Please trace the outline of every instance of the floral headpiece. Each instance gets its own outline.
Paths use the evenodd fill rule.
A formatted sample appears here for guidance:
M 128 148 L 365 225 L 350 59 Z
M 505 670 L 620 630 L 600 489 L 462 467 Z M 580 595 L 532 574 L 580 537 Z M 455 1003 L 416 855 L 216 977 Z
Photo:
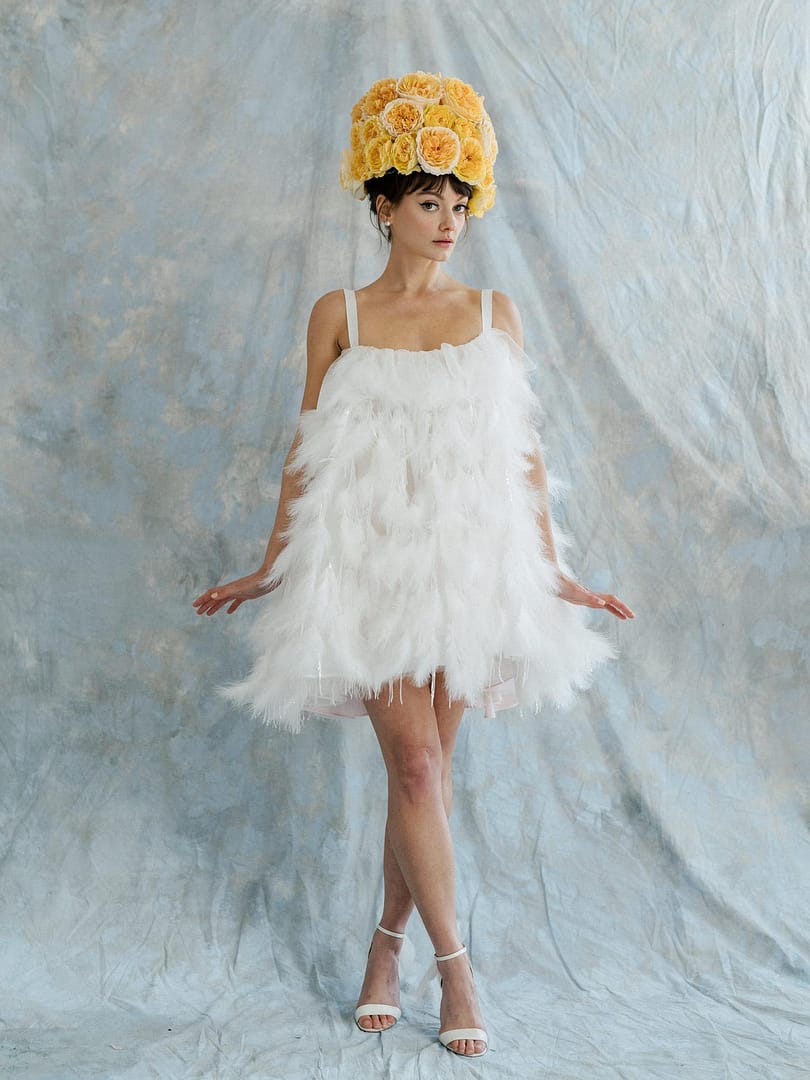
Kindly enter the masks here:
M 451 173 L 474 188 L 467 209 L 472 216 L 480 217 L 494 204 L 496 187 L 492 170 L 498 150 L 493 126 L 483 104 L 484 100 L 470 85 L 458 79 L 417 71 L 398 78 L 378 79 L 351 110 L 350 149 L 343 150 L 340 168 L 340 186 L 362 200 L 365 196 L 364 181 L 384 175 L 392 167 L 402 174 L 409 174 L 420 168 L 427 173 L 438 175 Z

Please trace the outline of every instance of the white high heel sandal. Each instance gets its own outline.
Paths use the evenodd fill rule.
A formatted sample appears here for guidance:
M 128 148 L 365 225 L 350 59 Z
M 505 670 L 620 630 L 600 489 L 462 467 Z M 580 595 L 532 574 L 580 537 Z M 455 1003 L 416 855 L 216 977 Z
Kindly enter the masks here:
M 354 1019 L 357 1027 L 364 1033 L 380 1033 L 393 1027 L 402 1015 L 399 1007 L 388 1004 L 370 1003 L 356 1007 L 354 1011 Z M 369 1028 L 359 1025 L 359 1019 L 371 1015 L 390 1015 L 394 1017 L 394 1023 L 382 1028 Z M 376 929 L 392 938 L 404 939 L 406 934 L 389 931 L 378 923 Z M 371 949 L 370 944 L 369 949 L 369 956 Z
M 485 1030 L 478 1028 L 457 1028 L 440 1031 L 438 1036 L 441 1043 L 449 1050 L 458 1056 L 467 1057 L 475 1057 L 482 1056 L 488 1051 L 488 1037 Z M 449 1043 L 458 1040 L 474 1040 L 484 1042 L 485 1046 L 483 1051 L 470 1054 L 465 1054 L 452 1048 Z M 436 970 L 438 973 L 438 962 L 453 959 L 466 953 L 466 945 L 462 945 L 460 949 L 452 953 L 441 956 L 434 955 L 436 963 Z M 439 976 L 440 987 L 443 981 L 440 974 Z M 472 974 L 472 965 L 470 969 Z

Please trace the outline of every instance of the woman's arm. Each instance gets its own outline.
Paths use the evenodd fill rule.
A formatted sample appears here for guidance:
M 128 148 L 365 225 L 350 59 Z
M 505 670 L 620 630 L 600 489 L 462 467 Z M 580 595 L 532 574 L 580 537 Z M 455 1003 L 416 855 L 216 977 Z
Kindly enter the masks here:
M 278 583 L 269 586 L 261 584 L 286 544 L 282 534 L 290 522 L 289 508 L 291 501 L 302 493 L 301 470 L 289 470 L 288 465 L 299 444 L 301 433 L 297 429 L 283 466 L 279 500 L 275 520 L 260 569 L 243 577 L 207 590 L 192 602 L 199 614 L 212 615 L 229 602 L 227 614 L 234 613 L 245 600 L 263 596 L 274 589 Z M 300 412 L 316 409 L 321 386 L 327 370 L 341 352 L 337 340 L 340 329 L 345 323 L 345 308 L 342 290 L 334 290 L 319 298 L 312 308 L 307 331 L 307 374 Z
M 322 383 L 328 369 L 340 353 L 337 337 L 345 307 L 343 290 L 333 290 L 319 298 L 312 308 L 307 331 L 307 372 L 300 412 L 316 409 Z M 290 522 L 289 507 L 291 502 L 302 494 L 302 476 L 300 470 L 291 471 L 288 466 L 300 442 L 301 432 L 297 430 L 283 465 L 279 499 L 276 516 L 261 567 L 263 574 L 269 570 L 285 544 L 282 534 Z
M 620 619 L 635 618 L 632 610 L 614 595 L 597 593 L 581 585 L 560 571 L 552 533 L 545 463 L 539 447 L 531 457 L 532 467 L 529 473 L 532 483 L 542 496 L 540 509 L 536 518 L 548 559 L 558 572 L 558 595 L 567 602 L 608 610 Z M 493 290 L 493 326 L 507 331 L 520 348 L 524 349 L 522 324 L 519 312 L 513 301 L 505 294 Z

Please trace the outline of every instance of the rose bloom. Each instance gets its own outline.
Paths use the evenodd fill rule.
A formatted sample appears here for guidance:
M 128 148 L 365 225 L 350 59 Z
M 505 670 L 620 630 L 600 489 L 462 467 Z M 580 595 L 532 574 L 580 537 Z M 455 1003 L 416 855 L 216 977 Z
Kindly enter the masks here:
M 475 122 L 480 121 L 484 115 L 483 101 L 470 85 L 458 79 L 449 78 L 444 81 L 443 99 L 442 103 L 448 105 L 462 116 Z
M 372 174 L 367 162 L 365 155 L 365 147 L 357 149 L 352 155 L 351 160 L 351 173 L 353 178 L 358 181 L 364 181 L 371 178 Z
M 496 185 L 494 183 L 488 186 L 479 186 L 475 188 L 471 197 L 468 203 L 468 210 L 471 216 L 481 217 L 485 211 L 491 208 L 495 200 Z
M 458 134 L 460 139 L 469 138 L 479 138 L 479 130 L 476 124 L 458 114 L 454 114 L 452 122 L 449 126 Z
M 456 133 L 449 129 L 441 126 L 420 128 L 416 137 L 418 162 L 424 171 L 435 175 L 452 172 L 458 162 L 460 151 L 460 141 Z
M 341 154 L 339 178 L 341 187 L 345 190 L 349 190 L 355 198 L 362 200 L 365 194 L 363 181 L 354 178 L 352 168 L 352 152 L 348 149 L 344 149 Z
M 427 106 L 424 111 L 423 120 L 425 126 L 442 126 L 452 128 L 454 119 L 458 116 L 448 106 L 439 104 Z
M 396 80 L 389 78 L 376 81 L 363 98 L 365 113 L 369 116 L 378 115 L 389 101 L 393 100 L 397 96 L 396 89 Z
M 350 130 L 350 146 L 353 151 L 361 148 L 367 140 L 364 134 L 364 121 L 356 121 L 352 123 Z
M 393 136 L 415 131 L 420 125 L 422 121 L 422 112 L 420 107 L 410 101 L 398 98 L 387 104 L 380 115 L 381 124 Z
M 486 156 L 493 164 L 497 158 L 498 146 L 493 126 L 489 115 L 485 112 L 484 117 L 480 125 L 480 132 Z
M 440 77 L 420 70 L 406 75 L 400 78 L 396 85 L 397 94 L 401 97 L 417 103 L 426 104 L 439 102 L 442 92 L 442 82 Z
M 418 163 L 416 143 L 416 137 L 412 134 L 407 133 L 398 136 L 394 141 L 391 158 L 393 166 L 402 174 L 407 174 L 414 171 Z
M 387 136 L 386 130 L 378 116 L 373 116 L 362 122 L 362 141 L 364 144 L 369 142 L 373 139 Z
M 385 137 L 377 138 L 366 144 L 365 151 L 365 160 L 373 176 L 382 176 L 391 166 L 391 157 L 392 141 L 387 135 Z
M 461 140 L 460 153 L 459 159 L 454 171 L 457 177 L 463 181 L 475 185 L 481 183 L 485 174 L 486 162 L 482 144 L 478 138 L 470 137 Z

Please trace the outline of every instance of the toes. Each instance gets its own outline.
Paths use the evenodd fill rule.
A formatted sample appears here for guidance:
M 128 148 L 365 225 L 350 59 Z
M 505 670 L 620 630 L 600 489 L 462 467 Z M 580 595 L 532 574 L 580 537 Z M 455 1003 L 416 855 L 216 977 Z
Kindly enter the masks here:
M 485 1051 L 486 1045 L 482 1040 L 454 1040 L 449 1043 L 449 1047 L 457 1053 L 464 1056 L 469 1056 L 475 1054 L 481 1054 Z
M 358 1022 L 364 1030 L 371 1031 L 385 1030 L 396 1022 L 396 1018 L 389 1014 L 372 1014 L 361 1017 Z

